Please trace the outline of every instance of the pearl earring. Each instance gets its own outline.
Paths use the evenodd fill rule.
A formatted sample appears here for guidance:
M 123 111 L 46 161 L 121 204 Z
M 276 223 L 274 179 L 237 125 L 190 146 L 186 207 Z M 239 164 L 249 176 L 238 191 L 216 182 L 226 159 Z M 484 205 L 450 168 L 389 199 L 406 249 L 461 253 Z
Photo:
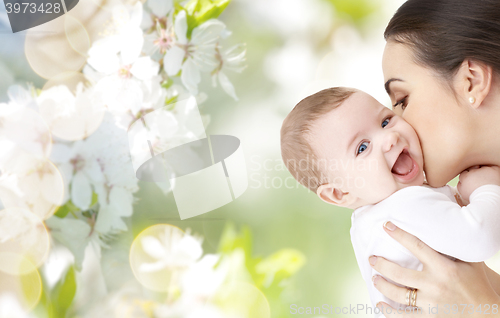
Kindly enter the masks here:
M 472 104 L 476 103 L 475 102 L 475 98 L 471 96 L 469 99 L 469 102 Z

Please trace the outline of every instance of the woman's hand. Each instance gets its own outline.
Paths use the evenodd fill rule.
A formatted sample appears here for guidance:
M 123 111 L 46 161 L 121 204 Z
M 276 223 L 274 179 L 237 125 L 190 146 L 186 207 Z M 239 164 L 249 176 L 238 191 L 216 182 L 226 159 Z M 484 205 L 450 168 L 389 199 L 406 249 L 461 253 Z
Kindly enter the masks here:
M 385 231 L 392 237 L 413 253 L 423 264 L 423 271 L 408 270 L 381 257 L 370 256 L 370 263 L 375 270 L 390 279 L 400 284 L 417 289 L 416 305 L 423 310 L 404 313 L 393 308 L 389 309 L 392 313 L 388 312 L 389 305 L 383 302 L 379 303 L 377 307 L 382 310 L 386 317 L 481 317 L 485 314 L 489 314 L 489 317 L 500 317 L 500 296 L 497 295 L 489 282 L 484 263 L 467 263 L 460 261 L 453 261 L 435 251 L 414 236 L 398 228 L 393 224 L 389 222 L 384 226 Z M 397 286 L 389 282 L 382 277 L 377 275 L 374 279 L 374 286 L 387 297 L 399 303 L 406 304 L 406 298 L 407 288 Z

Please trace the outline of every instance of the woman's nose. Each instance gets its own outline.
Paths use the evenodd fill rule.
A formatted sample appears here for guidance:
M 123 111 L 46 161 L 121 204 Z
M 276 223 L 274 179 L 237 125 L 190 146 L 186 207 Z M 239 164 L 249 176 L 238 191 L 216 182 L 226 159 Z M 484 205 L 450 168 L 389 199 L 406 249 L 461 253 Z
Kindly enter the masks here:
M 386 152 L 390 151 L 391 150 L 393 146 L 397 144 L 400 138 L 400 134 L 396 131 L 391 131 L 386 133 L 386 136 L 384 136 L 383 151 Z

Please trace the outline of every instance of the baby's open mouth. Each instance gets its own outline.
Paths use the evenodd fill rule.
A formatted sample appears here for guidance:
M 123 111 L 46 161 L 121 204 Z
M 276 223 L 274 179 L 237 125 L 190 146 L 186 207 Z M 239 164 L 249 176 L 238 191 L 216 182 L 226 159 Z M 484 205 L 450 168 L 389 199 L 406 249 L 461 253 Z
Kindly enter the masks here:
M 406 175 L 412 171 L 413 167 L 413 161 L 408 152 L 405 148 L 399 156 L 395 162 L 392 168 L 391 172 L 395 174 L 402 175 Z
M 404 181 L 408 181 L 413 179 L 416 175 L 418 171 L 418 165 L 414 159 L 410 155 L 407 149 L 403 149 L 399 156 L 395 162 L 391 170 L 392 173 Z

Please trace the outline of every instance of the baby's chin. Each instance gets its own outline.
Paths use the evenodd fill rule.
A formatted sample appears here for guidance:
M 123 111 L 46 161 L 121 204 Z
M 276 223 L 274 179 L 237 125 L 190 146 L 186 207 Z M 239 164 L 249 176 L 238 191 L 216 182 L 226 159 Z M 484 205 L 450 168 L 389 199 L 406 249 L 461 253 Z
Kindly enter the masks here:
M 418 172 L 414 177 L 413 179 L 408 182 L 397 182 L 399 186 L 399 189 L 402 189 L 407 187 L 416 186 L 421 186 L 425 184 L 426 184 L 426 182 L 425 175 L 423 171 L 419 166 L 419 170 Z

